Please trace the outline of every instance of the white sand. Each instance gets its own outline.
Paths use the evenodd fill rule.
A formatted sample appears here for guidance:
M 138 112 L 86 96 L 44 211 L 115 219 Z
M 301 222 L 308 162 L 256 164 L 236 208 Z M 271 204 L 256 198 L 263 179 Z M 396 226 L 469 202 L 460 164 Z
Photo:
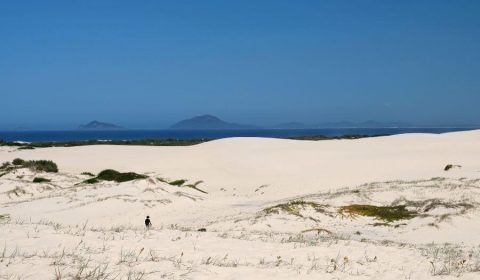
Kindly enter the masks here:
M 411 134 L 354 140 L 306 141 L 254 138 L 230 138 L 187 147 L 98 146 L 23 150 L 0 146 L 0 163 L 18 158 L 54 160 L 61 172 L 36 174 L 27 169 L 20 169 L 0 177 L 0 215 L 8 214 L 10 218 L 0 221 L 0 279 L 55 279 L 56 274 L 67 279 L 121 279 L 319 279 L 446 279 L 450 278 L 480 279 L 480 130 L 439 135 Z M 419 212 L 415 218 L 387 223 L 372 217 L 341 215 L 338 208 L 349 204 L 392 205 L 407 205 L 409 210 Z M 96 173 L 106 168 L 147 174 L 149 179 L 121 183 L 103 182 L 93 185 L 77 184 L 90 177 L 79 173 L 86 171 Z M 295 200 L 300 200 L 323 205 L 320 212 L 305 204 L 292 212 L 280 210 L 262 211 L 268 207 Z M 205 194 L 188 187 L 177 187 L 161 182 L 157 178 L 168 180 L 187 179 L 187 184 L 203 180 L 197 187 L 209 193 Z M 149 214 L 155 227 L 151 230 L 143 231 L 143 218 Z M 35 176 L 49 178 L 53 182 L 37 184 L 31 182 Z M 448 171 L 442 170 L 448 163 L 462 166 Z M 332 233 L 312 231 L 301 231 L 323 228 Z M 206 228 L 208 232 L 198 232 L 197 228 Z

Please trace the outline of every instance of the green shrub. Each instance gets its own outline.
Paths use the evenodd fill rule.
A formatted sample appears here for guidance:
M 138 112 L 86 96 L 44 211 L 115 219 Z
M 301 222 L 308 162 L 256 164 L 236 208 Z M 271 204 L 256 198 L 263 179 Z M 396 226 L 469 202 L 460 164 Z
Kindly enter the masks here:
M 31 161 L 24 162 L 23 167 L 27 167 L 31 169 L 32 170 L 40 172 L 49 172 L 54 173 L 58 172 L 58 168 L 56 164 L 52 161 L 48 160 L 29 160 Z
M 48 182 L 52 182 L 50 181 L 52 180 L 41 177 L 35 177 L 33 180 L 34 183 L 39 183 Z
M 109 169 L 101 171 L 97 176 L 96 179 L 100 180 L 111 181 L 120 182 L 124 182 L 139 179 L 144 179 L 149 177 L 144 175 L 143 175 L 132 172 L 130 172 L 122 173 L 115 170 Z
M 168 183 L 171 185 L 176 186 L 181 186 L 187 181 L 183 179 L 179 180 L 176 180 Z
M 13 165 L 24 165 L 25 163 L 25 161 L 24 160 L 19 158 L 15 158 L 12 162 Z
M 89 172 L 82 172 L 81 175 L 85 175 L 93 177 L 95 177 L 95 175 Z

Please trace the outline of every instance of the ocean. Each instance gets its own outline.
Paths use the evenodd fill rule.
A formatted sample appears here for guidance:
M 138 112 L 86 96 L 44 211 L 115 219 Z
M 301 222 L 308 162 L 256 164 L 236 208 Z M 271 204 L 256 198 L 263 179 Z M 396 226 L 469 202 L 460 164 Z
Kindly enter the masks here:
M 265 137 L 282 138 L 321 135 L 327 136 L 358 135 L 390 135 L 408 133 L 440 133 L 469 130 L 476 128 L 436 127 L 419 127 L 417 128 L 330 128 L 308 129 L 244 129 L 222 130 L 176 130 L 172 129 L 148 130 L 67 130 L 57 131 L 53 130 L 37 131 L 0 131 L 0 140 L 9 141 L 43 142 L 50 141 L 99 140 L 128 140 L 151 139 L 212 139 L 232 137 Z

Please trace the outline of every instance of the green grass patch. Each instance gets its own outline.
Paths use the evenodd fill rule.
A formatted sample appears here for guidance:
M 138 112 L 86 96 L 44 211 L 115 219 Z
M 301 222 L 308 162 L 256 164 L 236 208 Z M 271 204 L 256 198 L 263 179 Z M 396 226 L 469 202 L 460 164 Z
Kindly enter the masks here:
M 266 208 L 263 211 L 264 213 L 269 214 L 280 214 L 280 212 L 284 212 L 292 215 L 301 216 L 300 211 L 301 210 L 306 208 L 309 207 L 313 208 L 315 211 L 320 212 L 325 212 L 325 206 L 314 202 L 305 201 L 301 200 L 296 200 L 286 203 L 280 204 Z
M 415 217 L 418 213 L 414 211 L 407 210 L 405 205 L 395 206 L 378 206 L 368 205 L 354 204 L 352 205 L 344 206 L 340 207 L 339 212 L 340 214 L 356 215 L 372 217 L 388 222 L 391 222 L 399 220 L 411 219 Z
M 33 179 L 33 183 L 37 183 L 52 182 L 50 181 L 52 180 L 41 177 L 36 177 Z

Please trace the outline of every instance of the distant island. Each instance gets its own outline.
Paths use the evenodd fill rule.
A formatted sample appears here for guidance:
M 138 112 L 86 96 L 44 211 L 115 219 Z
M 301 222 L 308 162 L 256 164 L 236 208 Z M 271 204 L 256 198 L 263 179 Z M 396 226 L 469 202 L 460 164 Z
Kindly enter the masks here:
M 180 121 L 176 123 L 169 128 L 174 129 L 250 129 L 255 128 L 255 126 L 239 124 L 226 122 L 215 116 L 209 115 L 203 115 Z
M 80 125 L 79 128 L 79 129 L 90 130 L 99 130 L 116 129 L 120 129 L 123 127 L 113 124 L 109 123 L 101 122 L 94 120 L 84 125 Z

